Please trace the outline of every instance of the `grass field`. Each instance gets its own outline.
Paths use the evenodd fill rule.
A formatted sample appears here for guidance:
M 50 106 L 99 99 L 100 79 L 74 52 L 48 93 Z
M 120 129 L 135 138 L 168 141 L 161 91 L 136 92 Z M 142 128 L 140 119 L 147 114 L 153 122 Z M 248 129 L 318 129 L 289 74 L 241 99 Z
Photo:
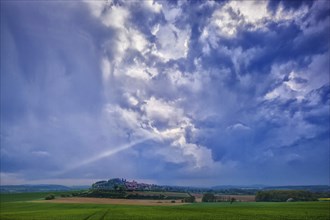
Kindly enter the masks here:
M 33 200 L 42 199 L 42 195 L 46 194 L 34 193 L 29 194 L 25 193 L 23 194 L 5 195 L 1 195 L 0 220 L 53 220 L 81 220 L 88 220 L 141 219 L 152 219 L 161 220 L 174 219 L 178 220 L 189 219 L 195 220 L 200 219 L 206 220 L 209 219 L 248 220 L 252 219 L 259 220 L 273 219 L 284 220 L 298 220 L 305 219 L 326 220 L 330 219 L 330 202 L 303 202 L 281 203 L 257 203 L 253 202 L 245 203 L 201 203 L 189 204 L 178 206 L 142 206 L 95 204 L 66 204 L 54 203 L 32 202 L 26 200 Z
M 189 196 L 189 194 L 188 193 L 178 192 L 161 192 L 145 191 L 141 192 L 137 191 L 132 191 L 134 192 L 127 192 L 127 194 L 137 194 L 147 196 L 151 196 L 155 195 L 156 196 L 162 194 L 166 196 L 180 197 L 184 198 Z
M 50 194 L 53 194 L 58 197 L 62 194 L 68 194 L 73 192 L 69 192 L 65 191 L 66 192 L 40 192 L 22 193 L 12 193 L 0 194 L 0 203 L 7 202 L 25 201 L 38 200 L 44 200 L 45 197 Z

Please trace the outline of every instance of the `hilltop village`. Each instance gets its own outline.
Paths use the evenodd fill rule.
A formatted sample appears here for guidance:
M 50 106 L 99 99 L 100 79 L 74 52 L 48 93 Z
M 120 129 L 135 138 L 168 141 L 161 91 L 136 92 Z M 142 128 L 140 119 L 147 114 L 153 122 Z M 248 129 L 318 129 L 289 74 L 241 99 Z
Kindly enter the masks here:
M 92 185 L 92 189 L 99 190 L 106 190 L 127 191 L 180 191 L 178 192 L 183 191 L 191 190 L 193 188 L 191 187 L 171 186 L 162 186 L 154 184 L 142 183 L 140 183 L 134 180 L 130 181 L 126 179 L 122 178 L 112 178 L 114 179 L 110 179 L 107 181 L 99 181 L 93 184 Z M 193 189 L 197 190 L 197 187 Z

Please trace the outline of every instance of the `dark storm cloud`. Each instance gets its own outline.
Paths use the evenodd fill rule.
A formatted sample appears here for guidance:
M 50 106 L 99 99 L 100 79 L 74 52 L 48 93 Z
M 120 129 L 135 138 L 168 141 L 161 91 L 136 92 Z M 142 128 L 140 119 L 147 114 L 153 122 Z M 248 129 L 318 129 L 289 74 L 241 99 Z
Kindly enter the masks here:
M 329 136 L 329 51 L 329 6 L 326 1 L 245 1 L 240 4 L 234 1 L 211 2 L 153 1 L 90 1 L 86 2 L 1 2 L 1 173 L 7 182 L 32 181 L 88 180 L 108 178 L 115 176 L 148 180 L 170 184 L 208 185 L 217 184 L 312 184 L 327 183 L 329 170 Z

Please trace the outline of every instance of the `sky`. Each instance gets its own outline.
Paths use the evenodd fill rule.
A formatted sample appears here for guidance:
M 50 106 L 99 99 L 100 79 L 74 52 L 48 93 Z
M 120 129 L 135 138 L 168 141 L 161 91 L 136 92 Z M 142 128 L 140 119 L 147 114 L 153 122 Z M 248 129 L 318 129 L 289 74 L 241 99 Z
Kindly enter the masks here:
M 120 0 L 100 1 L 5 1 L 1 2 L 1 184 L 32 184 L 45 183 L 71 185 L 82 185 L 117 177 L 149 183 L 194 186 L 235 185 L 263 184 L 268 185 L 297 185 L 330 184 L 330 139 L 329 135 L 330 99 L 329 65 L 330 3 L 324 0 L 308 1 L 127 1 Z

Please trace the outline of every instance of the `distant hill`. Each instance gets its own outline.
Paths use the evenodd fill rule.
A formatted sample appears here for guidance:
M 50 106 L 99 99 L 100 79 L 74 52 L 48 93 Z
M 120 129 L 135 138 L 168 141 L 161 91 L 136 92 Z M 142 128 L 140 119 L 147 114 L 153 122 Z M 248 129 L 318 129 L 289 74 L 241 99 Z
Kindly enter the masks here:
M 61 185 L 47 184 L 40 184 L 38 185 L 1 185 L 0 188 L 0 192 L 3 193 L 11 193 L 30 192 L 40 192 L 59 191 L 67 191 L 74 190 L 87 189 L 91 186 L 74 186 L 70 187 Z
M 305 190 L 313 192 L 330 192 L 330 186 L 328 185 L 300 185 L 280 186 L 276 186 L 258 185 L 221 185 L 217 186 L 211 187 L 212 190 L 227 190 L 231 189 L 254 190 L 252 189 L 259 190 Z
M 219 186 L 214 186 L 210 188 L 214 190 L 218 190 L 235 189 L 262 189 L 267 187 L 269 186 L 263 185 L 217 185 Z
M 282 186 L 277 186 L 255 185 L 221 185 L 210 187 L 200 187 L 178 186 L 174 186 L 158 185 L 145 183 L 141 183 L 134 181 L 128 181 L 122 178 L 113 178 L 113 179 L 98 181 L 92 185 L 92 189 L 115 190 L 135 190 L 158 191 L 162 191 L 185 192 L 203 192 L 212 191 L 216 193 L 224 194 L 245 195 L 254 195 L 257 191 L 272 190 L 305 190 L 313 192 L 319 192 L 321 193 L 326 192 L 330 192 L 330 187 L 326 185 L 320 185 Z
M 192 192 L 196 193 L 211 192 L 228 195 L 255 195 L 258 191 L 273 190 L 305 190 L 313 192 L 324 193 L 330 192 L 330 187 L 326 185 L 320 185 L 298 186 L 277 186 L 255 185 L 222 185 L 211 187 L 197 187 L 177 186 L 155 185 L 156 184 L 141 183 L 134 181 L 129 181 L 125 179 L 121 178 L 115 178 L 107 180 L 99 181 L 93 184 L 92 185 L 91 189 L 97 190 L 101 190 L 132 191 L 138 190 L 139 191 L 157 191 L 180 192 Z
M 264 187 L 263 190 L 305 190 L 313 192 L 330 192 L 330 186 L 326 185 L 302 185 L 300 186 L 272 186 Z
M 128 181 L 125 179 L 119 178 L 116 178 L 105 181 L 99 181 L 95 183 L 90 186 L 68 186 L 49 184 L 27 185 L 0 185 L 0 193 L 37 192 L 64 191 L 81 190 L 87 189 L 114 190 L 124 190 L 133 191 L 137 190 L 144 191 L 157 191 L 180 192 L 192 192 L 196 193 L 211 192 L 222 194 L 243 195 L 255 195 L 257 191 L 276 190 L 304 190 L 312 192 L 321 193 L 330 193 L 330 186 L 326 185 L 311 185 L 289 186 L 277 186 L 255 185 L 220 185 L 212 187 L 198 187 L 172 186 L 160 185 L 144 183 L 139 183 L 135 181 Z

